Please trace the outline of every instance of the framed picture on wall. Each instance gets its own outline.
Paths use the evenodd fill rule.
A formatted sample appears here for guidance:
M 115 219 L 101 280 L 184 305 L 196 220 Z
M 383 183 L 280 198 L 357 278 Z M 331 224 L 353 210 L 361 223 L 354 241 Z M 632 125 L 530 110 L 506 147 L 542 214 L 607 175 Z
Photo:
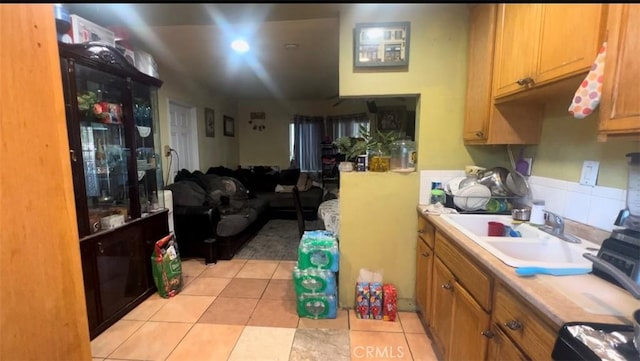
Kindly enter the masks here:
M 215 135 L 215 125 L 214 114 L 214 110 L 209 108 L 205 108 L 205 131 L 206 137 L 214 137 Z
M 376 117 L 376 125 L 377 129 L 384 132 L 391 131 L 403 132 L 405 130 L 405 126 L 406 108 L 403 106 L 388 106 L 386 107 L 378 107 L 378 111 Z
M 224 124 L 224 135 L 227 136 L 234 137 L 234 119 L 229 116 L 225 115 L 223 116 Z
M 410 22 L 388 22 L 384 23 L 357 23 L 354 30 L 354 67 L 408 67 L 409 54 Z

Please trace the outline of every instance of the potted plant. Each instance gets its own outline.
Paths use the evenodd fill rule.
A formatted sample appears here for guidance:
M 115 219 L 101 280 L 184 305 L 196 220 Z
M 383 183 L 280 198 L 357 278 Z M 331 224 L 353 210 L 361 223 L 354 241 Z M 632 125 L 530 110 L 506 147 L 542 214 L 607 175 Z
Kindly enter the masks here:
M 398 139 L 399 139 L 399 134 L 393 131 L 383 132 L 377 129 L 373 135 L 366 126 L 361 124 L 359 130 L 361 138 L 365 140 L 369 157 L 369 170 L 377 172 L 385 172 L 390 170 L 391 150 L 392 143 Z
M 359 154 L 360 155 L 366 154 L 367 150 L 367 144 L 365 140 L 361 138 L 352 137 L 345 136 L 336 139 L 333 143 L 338 149 L 340 154 L 344 155 L 345 160 L 339 164 L 340 171 L 353 171 L 353 164 L 356 160 Z

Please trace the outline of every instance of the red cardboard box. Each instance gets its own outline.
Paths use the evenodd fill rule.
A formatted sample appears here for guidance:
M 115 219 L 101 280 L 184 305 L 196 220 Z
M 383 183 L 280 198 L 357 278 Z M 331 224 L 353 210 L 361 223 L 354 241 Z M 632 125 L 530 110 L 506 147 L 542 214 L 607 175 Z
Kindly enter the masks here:
M 397 290 L 393 284 L 383 284 L 383 320 L 388 321 L 395 321 L 397 316 Z

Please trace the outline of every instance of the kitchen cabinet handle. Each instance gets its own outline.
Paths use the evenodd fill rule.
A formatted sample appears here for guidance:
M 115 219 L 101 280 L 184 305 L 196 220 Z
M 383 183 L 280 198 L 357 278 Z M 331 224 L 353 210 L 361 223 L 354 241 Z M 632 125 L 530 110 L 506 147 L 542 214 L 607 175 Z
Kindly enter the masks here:
M 476 131 L 475 136 L 479 138 L 483 138 L 484 137 L 484 133 L 482 132 L 477 132 Z
M 421 229 L 417 231 L 419 235 L 420 234 L 424 234 L 425 232 L 425 231 Z
M 489 330 L 483 330 L 481 333 L 481 335 L 485 337 L 490 339 L 494 337 L 495 335 L 493 331 Z
M 447 290 L 451 290 L 453 287 L 451 283 L 452 282 L 448 282 L 444 284 L 441 287 Z
M 422 255 L 424 257 L 428 257 L 431 255 L 427 252 L 423 252 Z
M 104 254 L 104 249 L 102 248 L 102 244 L 101 242 L 97 242 L 98 250 L 100 254 Z
M 523 86 L 530 86 L 534 84 L 534 82 L 532 78 L 530 77 L 525 77 L 527 78 L 523 78 L 516 81 L 517 84 Z
M 73 162 L 77 162 L 77 157 L 74 150 L 70 150 L 71 159 Z
M 522 328 L 522 324 L 519 321 L 515 320 L 511 320 L 506 323 L 505 322 L 505 326 L 512 330 L 518 330 Z

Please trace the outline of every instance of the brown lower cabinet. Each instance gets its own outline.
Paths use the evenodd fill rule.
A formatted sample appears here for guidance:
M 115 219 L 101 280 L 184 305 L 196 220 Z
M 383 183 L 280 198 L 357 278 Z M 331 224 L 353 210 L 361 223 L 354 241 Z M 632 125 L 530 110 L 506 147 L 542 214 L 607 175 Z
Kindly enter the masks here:
M 431 285 L 432 281 L 432 272 L 435 255 L 433 248 L 435 233 L 433 226 L 426 219 L 422 218 L 419 221 L 419 227 L 417 240 L 416 257 L 416 306 L 418 315 L 422 318 L 423 324 L 430 325 L 430 316 L 427 312 L 430 307 L 432 296 L 431 297 L 432 289 Z
M 425 320 L 423 324 L 433 340 L 436 354 L 443 360 L 549 360 L 558 330 L 531 304 L 511 290 L 477 260 L 458 245 L 456 241 L 441 231 L 421 213 L 418 220 L 417 262 L 416 292 L 418 312 L 425 308 Z M 430 257 L 424 257 L 426 251 Z
M 489 345 L 487 359 L 495 361 L 524 361 L 529 360 L 505 334 L 498 325 L 494 325 L 493 330 L 494 330 Z
M 488 339 L 484 334 L 488 332 L 490 323 L 490 315 L 480 307 L 474 299 L 456 279 L 452 272 L 447 268 L 440 258 L 436 257 L 434 264 L 433 279 L 433 301 L 431 313 L 431 332 L 436 344 L 440 346 L 441 352 L 445 360 L 484 360 L 486 352 Z
M 168 234 L 167 209 L 142 218 L 132 221 L 118 228 L 83 238 L 80 243 L 87 312 L 89 324 L 90 338 L 93 339 L 155 292 L 155 287 L 151 267 L 151 258 L 154 242 Z

